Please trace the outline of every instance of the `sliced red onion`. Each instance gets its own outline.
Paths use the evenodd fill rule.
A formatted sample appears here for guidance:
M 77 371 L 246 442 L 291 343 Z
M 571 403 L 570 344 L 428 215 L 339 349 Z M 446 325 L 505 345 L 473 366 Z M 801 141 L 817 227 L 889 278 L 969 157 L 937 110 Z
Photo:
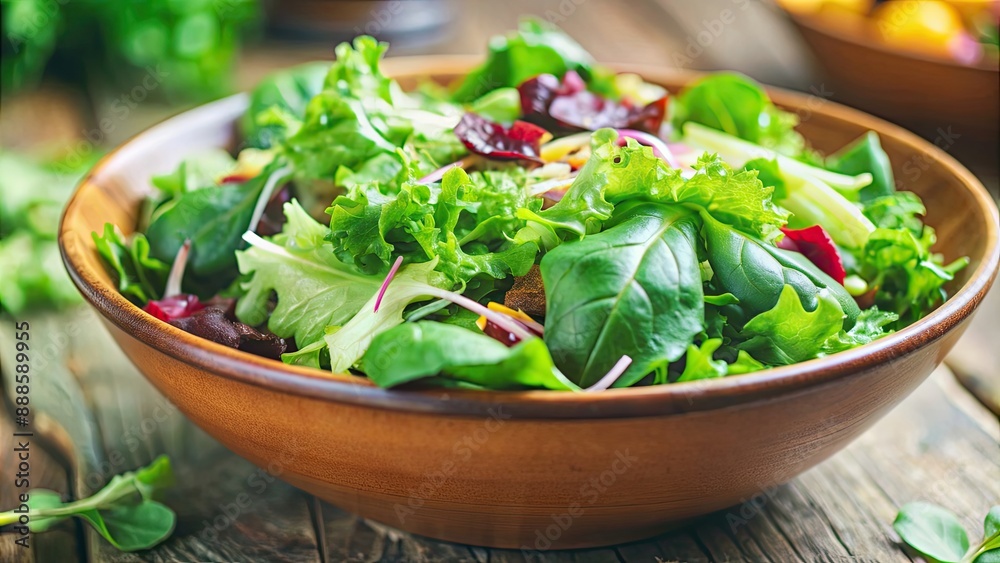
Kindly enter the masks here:
M 477 161 L 478 157 L 475 155 L 469 155 L 459 160 L 446 165 L 421 178 L 416 182 L 419 184 L 428 184 L 440 181 L 445 173 L 452 168 L 457 166 L 458 167 L 464 168 L 468 167 Z
M 170 270 L 163 297 L 164 299 L 181 294 L 181 287 L 186 265 L 191 247 L 191 239 L 186 239 L 177 254 Z
M 680 168 L 680 167 L 666 143 L 664 141 L 652 134 L 636 130 L 626 129 L 617 129 L 620 138 L 620 142 L 623 142 L 624 138 L 632 138 L 642 144 L 652 148 L 654 155 L 666 161 L 668 165 L 674 168 Z
M 480 315 L 485 317 L 490 321 L 519 338 L 521 340 L 525 340 L 537 337 L 517 321 L 506 315 L 489 309 L 477 302 L 462 295 L 449 291 L 429 286 L 426 293 L 432 296 L 447 300 Z
M 606 375 L 601 378 L 598 382 L 589 387 L 583 390 L 589 392 L 596 391 L 602 391 L 611 387 L 632 363 L 632 359 L 627 355 L 623 355 L 609 371 Z
M 394 263 L 382 284 L 378 293 L 374 307 L 374 312 L 377 312 L 379 308 L 384 295 L 390 283 L 399 269 L 403 261 L 403 257 L 399 256 Z

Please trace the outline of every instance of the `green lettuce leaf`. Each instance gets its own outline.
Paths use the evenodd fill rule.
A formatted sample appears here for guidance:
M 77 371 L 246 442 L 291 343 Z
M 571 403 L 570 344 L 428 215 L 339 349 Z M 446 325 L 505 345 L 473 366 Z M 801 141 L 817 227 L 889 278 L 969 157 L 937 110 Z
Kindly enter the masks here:
M 723 343 L 722 339 L 715 338 L 706 340 L 699 346 L 692 344 L 688 346 L 684 370 L 676 381 L 680 382 L 721 377 L 727 375 L 727 365 L 725 361 L 713 359 L 713 355 Z
M 556 370 L 544 342 L 539 338 L 532 338 L 509 348 L 496 340 L 483 334 L 454 325 L 427 321 L 404 323 L 375 337 L 362 360 L 361 366 L 370 379 L 381 387 L 391 387 L 438 375 L 444 378 L 472 384 L 490 389 L 511 389 L 534 388 L 561 390 L 580 390 Z
M 412 303 L 430 299 L 433 295 L 435 288 L 440 288 L 450 285 L 446 278 L 434 270 L 436 261 L 417 264 L 409 264 L 400 268 L 384 295 L 377 312 L 374 309 L 377 296 L 373 295 L 347 323 L 333 330 L 328 330 L 324 337 L 329 353 L 331 370 L 337 373 L 344 372 L 355 365 L 363 356 L 375 336 L 403 322 L 403 310 Z
M 397 193 L 384 193 L 381 183 L 360 184 L 335 200 L 327 211 L 331 217 L 331 239 L 335 251 L 342 260 L 351 260 L 365 272 L 386 271 L 392 256 L 403 256 L 415 263 L 437 259 L 437 268 L 459 286 L 481 275 L 498 279 L 525 274 L 534 262 L 539 248 L 534 241 L 513 241 L 516 232 L 526 224 L 515 215 L 518 209 L 538 209 L 541 200 L 530 197 L 523 188 L 523 171 L 515 170 L 512 178 L 498 171 L 470 175 L 456 166 L 445 174 L 440 184 L 424 185 L 412 181 L 404 182 Z
M 861 312 L 852 328 L 847 331 L 841 331 L 837 334 L 830 337 L 823 345 L 823 353 L 830 354 L 845 350 L 869 343 L 887 334 L 886 327 L 891 325 L 898 320 L 899 316 L 895 313 L 879 310 L 876 305 Z
M 747 340 L 738 346 L 756 358 L 773 365 L 786 365 L 815 358 L 824 353 L 824 344 L 841 331 L 845 316 L 839 303 L 832 297 L 827 289 L 820 290 L 816 297 L 817 304 L 813 311 L 806 311 L 795 288 L 785 285 L 774 308 L 759 314 L 746 323 L 741 332 Z
M 963 257 L 945 265 L 942 256 L 931 253 L 930 249 L 936 240 L 933 229 L 925 226 L 919 238 L 909 229 L 878 229 L 873 233 L 864 247 L 856 256 L 858 264 L 857 273 L 876 289 L 875 303 L 881 310 L 894 312 L 900 316 L 893 328 L 903 327 L 924 316 L 947 297 L 943 286 L 968 264 L 968 259 Z
M 248 147 L 267 148 L 280 144 L 289 134 L 293 134 L 303 118 L 308 102 L 322 90 L 324 80 L 331 66 L 328 61 L 316 61 L 295 66 L 270 75 L 260 82 L 250 94 L 249 106 L 240 121 L 240 126 Z M 285 115 L 289 118 L 281 121 L 268 116 Z
M 773 188 L 764 186 L 758 179 L 756 171 L 735 171 L 714 155 L 703 155 L 694 166 L 695 174 L 689 179 L 682 178 L 678 170 L 671 168 L 650 149 L 629 138 L 625 147 L 618 147 L 616 131 L 604 128 L 592 136 L 592 155 L 560 201 L 548 209 L 538 212 L 520 210 L 519 216 L 529 221 L 533 228 L 548 230 L 549 237 L 542 240 L 577 239 L 600 230 L 604 221 L 610 217 L 616 205 L 630 199 L 698 205 L 719 220 L 765 240 L 773 239 L 780 233 L 779 228 L 787 222 L 788 213 L 772 203 Z
M 150 244 L 143 233 L 134 233 L 128 241 L 117 230 L 114 225 L 106 222 L 103 234 L 91 233 L 98 253 L 117 284 L 119 292 L 141 307 L 150 300 L 159 298 L 162 294 L 170 268 L 169 264 L 150 256 Z
M 241 321 L 253 326 L 259 326 L 266 320 L 270 331 L 283 338 L 294 337 L 297 345 L 302 348 L 321 340 L 328 325 L 344 325 L 377 292 L 383 277 L 363 274 L 356 268 L 337 259 L 326 239 L 329 229 L 313 220 L 294 200 L 284 205 L 286 223 L 282 232 L 268 241 L 252 235 L 249 248 L 236 253 L 240 274 L 250 277 L 241 286 L 245 293 L 237 302 L 236 314 Z M 272 293 L 278 297 L 273 310 L 268 313 Z

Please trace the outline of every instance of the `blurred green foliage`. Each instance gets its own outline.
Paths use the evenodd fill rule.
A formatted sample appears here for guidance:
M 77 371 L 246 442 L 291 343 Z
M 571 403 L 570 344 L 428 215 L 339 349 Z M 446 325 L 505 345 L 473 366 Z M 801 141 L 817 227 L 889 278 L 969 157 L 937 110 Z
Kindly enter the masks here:
M 2 86 L 5 93 L 32 88 L 44 75 L 54 73 L 72 82 L 102 81 L 120 88 L 134 86 L 148 73 L 166 77 L 157 92 L 167 103 L 196 102 L 222 96 L 232 90 L 231 73 L 242 35 L 259 21 L 261 10 L 259 0 L 0 0 L 2 11 Z

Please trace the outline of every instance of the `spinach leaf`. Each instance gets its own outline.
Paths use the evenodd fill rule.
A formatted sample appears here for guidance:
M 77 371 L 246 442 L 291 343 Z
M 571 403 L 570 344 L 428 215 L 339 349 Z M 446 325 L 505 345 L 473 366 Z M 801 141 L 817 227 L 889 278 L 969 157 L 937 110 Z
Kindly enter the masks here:
M 818 305 L 811 312 L 804 309 L 796 291 L 791 285 L 785 285 L 774 308 L 759 314 L 746 323 L 741 332 L 747 340 L 738 346 L 747 351 L 755 358 L 772 365 L 786 365 L 818 357 L 824 350 L 824 342 L 840 333 L 843 324 L 844 314 L 840 305 L 830 294 L 828 289 L 821 289 L 816 297 Z
M 859 139 L 827 158 L 825 162 L 825 168 L 846 175 L 856 175 L 869 172 L 872 176 L 872 183 L 859 190 L 860 201 L 866 202 L 879 197 L 888 196 L 895 192 L 895 183 L 891 163 L 888 156 L 882 148 L 878 134 L 873 131 L 869 131 Z
M 710 75 L 697 81 L 683 90 L 674 100 L 672 121 L 676 130 L 681 131 L 686 122 L 695 122 L 792 157 L 799 156 L 805 149 L 804 139 L 794 129 L 798 122 L 797 115 L 777 109 L 761 86 L 744 75 L 730 72 L 722 72 Z
M 284 206 L 286 222 L 281 233 L 269 241 L 250 236 L 250 248 L 236 253 L 240 273 L 250 278 L 241 285 L 245 293 L 237 302 L 236 315 L 242 322 L 257 327 L 266 320 L 270 331 L 283 338 L 293 337 L 300 349 L 323 339 L 326 326 L 343 326 L 378 290 L 383 278 L 361 273 L 351 264 L 345 264 L 336 258 L 331 244 L 325 240 L 330 230 L 314 220 L 294 200 Z M 272 311 L 268 309 L 272 294 L 276 294 L 278 300 Z
M 142 233 L 134 233 L 128 242 L 117 230 L 114 225 L 106 222 L 102 237 L 95 232 L 91 234 L 98 253 L 116 282 L 120 293 L 139 306 L 144 306 L 149 300 L 159 298 L 165 286 L 170 267 L 168 263 L 150 256 L 150 243 Z
M 402 324 L 375 337 L 362 360 L 362 367 L 368 376 L 381 387 L 391 387 L 440 374 L 444 378 L 473 384 L 489 389 L 539 388 L 561 390 L 579 390 L 577 386 L 567 380 L 557 371 L 542 339 L 534 338 L 521 342 L 510 348 L 490 337 L 455 325 L 429 321 Z
M 962 560 L 969 548 L 969 540 L 967 534 L 954 514 L 936 505 L 924 502 L 913 502 L 902 507 L 893 523 L 893 527 L 903 540 L 921 554 L 934 560 L 944 563 L 948 562 L 957 563 Z
M 171 264 L 186 239 L 190 239 L 192 244 L 185 277 L 205 293 L 213 293 L 220 288 L 228 286 L 235 277 L 237 270 L 235 251 L 243 246 L 242 236 L 248 229 L 257 202 L 268 183 L 278 182 L 286 172 L 277 168 L 280 164 L 274 163 L 258 176 L 244 183 L 188 192 L 175 199 L 171 207 L 158 216 L 146 231 L 152 255 L 157 259 Z
M 291 133 L 286 125 L 267 119 L 267 114 L 286 113 L 299 120 L 303 119 L 308 101 L 322 90 L 324 79 L 330 67 L 330 62 L 316 61 L 303 64 L 272 74 L 260 82 L 250 95 L 249 106 L 239 123 L 248 147 L 269 148 L 280 143 Z
M 777 303 L 784 287 L 788 285 L 794 288 L 806 311 L 814 311 L 819 304 L 818 297 L 821 290 L 827 289 L 846 315 L 848 326 L 852 326 L 860 311 L 854 300 L 843 287 L 820 270 L 800 254 L 780 249 L 742 233 L 720 222 L 703 212 L 705 237 L 708 253 L 708 261 L 718 281 L 724 290 L 736 296 L 739 300 L 740 306 L 750 314 L 756 315 L 772 309 Z
M 614 217 L 605 230 L 576 242 L 566 243 L 549 252 L 540 262 L 547 303 L 546 340 L 557 366 L 582 388 L 594 384 L 625 354 L 634 361 L 614 385 L 631 386 L 653 370 L 665 370 L 668 364 L 682 356 L 696 334 L 703 330 L 704 304 L 697 248 L 698 217 L 692 212 L 680 206 L 660 204 L 637 204 L 629 207 Z
M 62 521 L 74 516 L 81 518 L 90 524 L 98 533 L 119 550 L 128 552 L 151 548 L 166 539 L 173 531 L 176 517 L 171 509 L 153 499 L 160 491 L 173 483 L 173 476 L 168 457 L 161 456 L 146 467 L 116 476 L 101 490 L 90 497 L 67 503 L 61 502 L 59 494 L 52 491 L 42 490 L 30 490 L 28 505 L 29 529 L 34 532 L 43 532 Z M 0 526 L 16 523 L 21 514 L 11 511 L 0 514 Z
M 166 199 L 172 199 L 190 191 L 217 185 L 217 179 L 236 168 L 236 162 L 228 152 L 222 149 L 208 149 L 191 158 L 184 159 L 173 172 L 162 175 L 154 176 L 151 181 Z
M 617 92 L 611 72 L 595 64 L 593 57 L 574 40 L 552 24 L 536 19 L 526 18 L 521 20 L 517 31 L 504 36 L 494 36 L 489 43 L 489 52 L 485 62 L 468 73 L 453 92 L 453 100 L 460 102 L 470 102 L 494 90 L 504 87 L 515 87 L 525 80 L 540 74 L 551 74 L 561 78 L 568 70 L 575 70 L 587 81 L 590 89 L 617 99 Z

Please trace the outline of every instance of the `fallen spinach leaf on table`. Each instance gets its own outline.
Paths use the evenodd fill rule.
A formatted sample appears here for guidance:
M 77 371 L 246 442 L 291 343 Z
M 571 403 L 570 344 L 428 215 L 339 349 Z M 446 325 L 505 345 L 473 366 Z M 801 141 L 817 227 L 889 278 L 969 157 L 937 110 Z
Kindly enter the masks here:
M 102 489 L 90 497 L 70 502 L 63 503 L 58 493 L 42 489 L 29 491 L 28 507 L 29 530 L 33 532 L 43 532 L 60 522 L 74 516 L 87 521 L 98 533 L 119 550 L 129 552 L 151 548 L 166 539 L 174 529 L 176 517 L 171 509 L 153 499 L 155 494 L 173 484 L 173 475 L 169 459 L 161 455 L 148 466 L 116 476 Z M 12 511 L 0 513 L 0 526 L 17 525 L 23 513 Z
M 902 507 L 893 523 L 893 527 L 905 543 L 927 558 L 942 563 L 995 563 L 1000 561 L 1000 504 L 991 508 L 984 521 L 984 536 L 981 542 L 970 549 L 970 542 L 966 531 L 953 513 L 939 506 L 925 502 L 913 502 Z

